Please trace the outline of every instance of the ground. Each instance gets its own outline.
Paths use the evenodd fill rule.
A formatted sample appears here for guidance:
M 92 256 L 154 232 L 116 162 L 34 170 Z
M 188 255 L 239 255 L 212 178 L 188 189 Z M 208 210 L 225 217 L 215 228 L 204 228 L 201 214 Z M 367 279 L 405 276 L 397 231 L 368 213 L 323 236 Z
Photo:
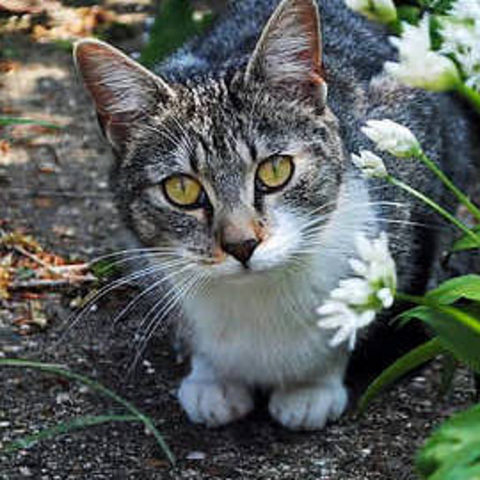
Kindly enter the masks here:
M 135 354 L 130 348 L 141 313 L 138 308 L 113 327 L 112 320 L 136 291 L 135 285 L 111 291 L 88 316 L 71 325 L 79 312 L 74 307 L 87 288 L 66 288 L 42 298 L 16 293 L 9 299 L 0 300 L 0 357 L 27 358 L 65 365 L 100 381 L 151 416 L 177 458 L 177 466 L 171 467 L 152 438 L 137 424 L 119 423 L 93 427 L 43 442 L 9 455 L 0 454 L 0 480 L 33 479 L 239 479 L 414 480 L 413 455 L 426 436 L 440 420 L 472 403 L 473 381 L 464 370 L 456 375 L 452 391 L 441 399 L 437 394 L 440 381 L 439 365 L 434 364 L 389 391 L 359 419 L 349 416 L 317 433 L 293 433 L 279 427 L 268 417 L 264 405 L 244 421 L 212 431 L 188 422 L 174 395 L 187 366 L 178 363 L 166 335 L 153 338 L 132 374 L 128 374 Z M 113 160 L 101 137 L 88 99 L 76 78 L 70 55 L 60 44 L 32 40 L 30 33 L 5 34 L 0 41 L 3 71 L 0 89 L 1 112 L 57 122 L 65 128 L 54 132 L 24 127 L 4 130 L 0 153 L 0 229 L 30 233 L 48 250 L 72 260 L 86 261 L 123 247 L 128 240 L 112 202 L 108 187 L 108 169 Z M 121 412 L 119 408 L 92 391 L 76 383 L 26 369 L 0 368 L 0 442 L 6 442 L 79 415 Z M 108 2 L 114 11 L 135 15 L 128 20 L 132 26 L 152 11 L 150 2 Z M 18 321 L 35 302 L 40 302 L 43 328 Z M 115 42 L 132 50 L 138 43 L 138 34 Z

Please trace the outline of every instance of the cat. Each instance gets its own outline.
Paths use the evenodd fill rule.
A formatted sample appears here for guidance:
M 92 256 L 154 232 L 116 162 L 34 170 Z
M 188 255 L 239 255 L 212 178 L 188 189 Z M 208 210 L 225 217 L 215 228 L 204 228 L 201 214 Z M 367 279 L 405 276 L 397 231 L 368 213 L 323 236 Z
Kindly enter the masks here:
M 416 223 L 434 223 L 426 207 L 379 181 L 366 181 L 352 165 L 350 153 L 374 147 L 360 130 L 367 120 L 389 118 L 410 128 L 429 154 L 459 185 L 465 185 L 470 171 L 468 163 L 475 146 L 472 122 L 456 99 L 403 87 L 383 74 L 383 63 L 395 56 L 384 29 L 350 12 L 341 1 L 287 0 L 231 0 L 226 11 L 205 36 L 194 39 L 159 65 L 153 73 L 104 42 L 87 39 L 76 43 L 74 55 L 77 68 L 95 104 L 101 127 L 117 158 L 111 178 L 120 212 L 142 244 L 158 254 L 151 261 L 164 271 L 185 314 L 185 336 L 191 352 L 191 371 L 182 382 L 177 396 L 191 421 L 215 428 L 246 416 L 254 407 L 253 395 L 255 388 L 269 392 L 269 412 L 274 419 L 289 429 L 319 430 L 346 411 L 348 396 L 344 378 L 349 358 L 348 346 L 329 347 L 332 332 L 318 328 L 316 311 L 342 279 L 351 275 L 348 259 L 355 256 L 354 238 L 360 231 L 372 236 L 387 229 L 400 277 L 398 286 L 406 292 L 422 292 L 432 278 L 448 235 L 445 231 L 415 228 Z M 390 172 L 444 204 L 452 199 L 418 162 L 387 158 Z

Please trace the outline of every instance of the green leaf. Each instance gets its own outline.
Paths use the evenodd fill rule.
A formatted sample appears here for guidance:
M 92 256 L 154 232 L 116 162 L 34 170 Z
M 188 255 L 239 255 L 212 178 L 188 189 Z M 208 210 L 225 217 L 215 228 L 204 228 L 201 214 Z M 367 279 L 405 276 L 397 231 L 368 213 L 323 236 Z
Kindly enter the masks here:
M 369 386 L 360 399 L 357 410 L 358 414 L 362 414 L 374 398 L 376 398 L 383 390 L 406 374 L 430 360 L 446 351 L 437 337 L 433 339 L 417 347 L 398 359 L 378 376 Z
M 475 241 L 473 238 L 468 235 L 464 235 L 453 244 L 452 251 L 457 252 L 471 249 L 480 248 L 480 243 Z M 477 225 L 471 229 L 473 232 L 480 235 L 480 225 Z
M 422 8 L 430 13 L 439 14 L 446 14 L 451 8 L 455 1 L 456 0 L 416 0 Z
M 195 20 L 194 13 L 194 9 L 191 0 L 165 0 L 160 3 L 159 9 L 156 15 L 154 24 L 150 32 L 150 37 L 148 42 L 141 53 L 140 62 L 147 67 L 153 66 L 179 47 L 192 37 L 204 31 L 211 23 L 212 19 L 212 15 L 206 15 L 199 21 Z
M 151 419 L 140 411 L 132 404 L 101 384 L 89 378 L 66 369 L 64 367 L 53 364 L 49 364 L 19 359 L 0 359 L 0 366 L 9 367 L 30 368 L 42 371 L 69 379 L 77 381 L 83 384 L 122 405 L 126 409 L 141 422 L 145 425 L 145 427 L 154 437 L 158 444 L 172 464 L 175 465 L 175 458 Z
M 0 116 L 0 126 L 20 125 L 27 124 L 35 125 L 53 129 L 62 129 L 63 127 L 59 125 L 54 123 L 36 119 L 31 119 L 15 117 L 5 116 Z
M 417 306 L 403 312 L 393 319 L 394 322 L 400 321 L 399 324 L 400 327 L 404 326 L 408 322 L 413 319 L 417 319 L 422 320 L 426 316 L 428 316 L 430 311 L 429 307 L 425 306 Z
M 398 19 L 401 21 L 405 21 L 411 24 L 417 25 L 420 20 L 421 16 L 421 12 L 420 8 L 414 6 L 408 5 L 403 5 L 399 7 L 398 6 L 397 11 Z
M 37 443 L 42 440 L 65 434 L 71 431 L 101 424 L 109 422 L 141 422 L 136 416 L 130 415 L 100 415 L 98 416 L 85 416 L 76 418 L 69 422 L 64 422 L 43 430 L 39 432 L 13 441 L 4 445 L 0 450 L 4 453 L 10 453 L 20 449 L 30 448 Z
M 437 288 L 427 293 L 426 298 L 445 305 L 451 304 L 462 298 L 478 302 L 480 302 L 480 275 L 471 274 L 454 278 L 444 282 Z
M 428 325 L 434 330 L 443 346 L 451 352 L 456 358 L 465 363 L 475 371 L 480 372 L 480 312 L 478 308 L 468 307 L 457 308 L 449 306 L 437 305 L 428 306 L 416 307 L 404 313 L 399 317 L 403 319 L 416 318 L 422 321 Z
M 100 280 L 104 281 L 109 279 L 115 276 L 115 275 L 119 275 L 122 271 L 118 265 L 120 261 L 113 259 L 103 259 L 92 264 L 91 269 L 92 273 Z
M 445 422 L 431 435 L 417 455 L 416 460 L 416 467 L 424 479 L 433 480 L 480 480 L 480 404 L 468 410 L 454 416 Z

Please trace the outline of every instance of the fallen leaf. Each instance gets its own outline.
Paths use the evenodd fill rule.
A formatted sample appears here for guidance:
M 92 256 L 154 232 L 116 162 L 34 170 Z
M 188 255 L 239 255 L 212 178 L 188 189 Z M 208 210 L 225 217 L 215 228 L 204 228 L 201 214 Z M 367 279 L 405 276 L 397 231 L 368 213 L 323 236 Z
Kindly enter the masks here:
M 42 249 L 38 242 L 32 237 L 24 234 L 18 231 L 10 233 L 8 233 L 0 236 L 0 246 L 11 246 L 18 245 L 29 250 L 36 252 L 42 251 Z
M 10 296 L 8 290 L 11 280 L 11 275 L 8 269 L 0 264 L 0 299 L 6 300 L 10 298 Z
M 2 60 L 4 61 L 0 61 L 0 72 L 2 73 L 6 73 L 17 70 L 21 67 L 20 66 L 19 62 L 8 60 Z M 1 108 L 3 113 L 9 113 L 5 111 L 5 108 Z
M 11 147 L 10 143 L 6 140 L 0 140 L 0 153 L 4 155 L 8 154 L 10 151 Z
M 42 173 L 50 174 L 57 173 L 58 169 L 56 167 L 50 166 L 42 166 L 38 168 L 38 170 L 41 174 Z M 1 146 L 0 144 L 0 148 L 1 150 Z

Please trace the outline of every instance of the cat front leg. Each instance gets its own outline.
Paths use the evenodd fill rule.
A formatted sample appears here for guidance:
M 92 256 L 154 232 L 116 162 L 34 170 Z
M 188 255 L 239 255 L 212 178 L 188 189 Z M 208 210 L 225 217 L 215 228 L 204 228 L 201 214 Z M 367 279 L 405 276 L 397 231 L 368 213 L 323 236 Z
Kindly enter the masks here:
M 272 417 L 284 426 L 293 430 L 315 430 L 323 428 L 328 421 L 338 419 L 346 409 L 348 398 L 347 390 L 343 383 L 343 375 L 331 374 L 317 381 L 287 386 L 273 390 L 269 405 L 269 410 Z
M 253 406 L 252 396 L 246 385 L 240 383 L 219 378 L 207 360 L 197 355 L 192 358 L 192 369 L 190 374 L 183 380 L 178 393 L 179 400 L 183 408 L 192 422 L 206 425 L 210 427 L 217 427 L 242 418 L 252 410 Z

